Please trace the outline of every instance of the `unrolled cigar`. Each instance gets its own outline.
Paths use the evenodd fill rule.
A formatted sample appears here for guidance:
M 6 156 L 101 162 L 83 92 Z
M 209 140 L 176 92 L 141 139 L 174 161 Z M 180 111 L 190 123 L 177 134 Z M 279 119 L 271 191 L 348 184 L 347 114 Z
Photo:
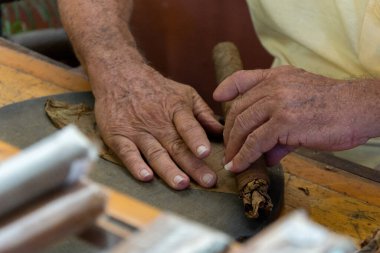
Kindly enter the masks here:
M 243 201 L 245 211 L 245 215 L 249 218 L 258 218 L 261 212 L 267 215 L 271 212 L 273 205 L 270 197 L 268 194 L 268 189 L 270 184 L 265 158 L 261 157 L 251 165 L 248 169 L 236 175 L 236 177 L 239 193 Z M 216 45 L 213 50 L 213 59 L 215 67 L 217 82 L 220 83 L 227 77 L 239 70 L 243 70 L 243 66 L 238 49 L 232 42 L 223 42 Z M 221 103 L 224 116 L 226 116 L 232 102 Z

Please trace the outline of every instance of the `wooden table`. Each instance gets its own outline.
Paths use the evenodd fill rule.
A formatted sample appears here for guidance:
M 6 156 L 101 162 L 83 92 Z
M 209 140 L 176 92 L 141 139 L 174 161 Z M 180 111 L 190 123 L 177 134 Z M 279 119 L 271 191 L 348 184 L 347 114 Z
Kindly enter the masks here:
M 285 202 L 282 216 L 298 208 L 306 209 L 313 220 L 336 232 L 350 236 L 358 243 L 372 233 L 375 229 L 380 228 L 380 184 L 335 168 L 328 164 L 321 163 L 301 156 L 297 154 L 289 154 L 282 162 L 285 172 Z M 85 91 L 90 89 L 88 82 L 83 76 L 66 68 L 52 63 L 48 60 L 26 51 L 15 48 L 4 41 L 0 41 L 0 107 L 10 104 L 32 98 L 72 91 Z M 0 147 L 0 158 L 3 150 Z

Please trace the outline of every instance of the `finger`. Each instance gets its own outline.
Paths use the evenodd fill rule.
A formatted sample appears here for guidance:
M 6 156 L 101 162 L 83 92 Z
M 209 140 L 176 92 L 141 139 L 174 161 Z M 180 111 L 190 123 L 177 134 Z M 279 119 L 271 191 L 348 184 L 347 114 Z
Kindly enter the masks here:
M 271 108 L 265 100 L 260 100 L 259 102 L 249 107 L 244 111 L 236 117 L 230 132 L 226 132 L 228 139 L 226 143 L 225 158 L 228 161 L 232 159 L 237 153 L 240 149 L 245 141 L 248 135 L 263 124 L 268 120 L 271 114 Z M 230 130 L 226 128 L 226 131 Z
M 261 114 L 263 110 L 269 114 L 269 108 L 263 108 L 271 106 L 269 97 L 265 95 L 265 92 L 258 92 L 250 92 L 236 99 L 235 100 L 226 116 L 224 130 L 223 134 L 225 145 L 227 145 L 231 135 L 231 131 L 238 117 L 245 111 L 252 106 L 252 111 L 255 106 L 262 109 L 257 109 L 257 114 Z M 254 120 L 252 119 L 248 119 L 249 115 L 246 115 L 248 120 Z
M 190 149 L 197 157 L 202 158 L 206 157 L 210 152 L 210 143 L 204 130 L 199 123 L 194 117 L 193 113 L 189 108 L 185 108 L 175 112 L 173 116 L 173 121 L 178 134 L 182 137 L 184 141 Z
M 281 161 L 281 159 L 285 157 L 286 155 L 295 150 L 295 147 L 290 146 L 286 145 L 278 144 L 276 146 L 267 152 L 265 154 L 266 161 L 268 165 L 269 166 L 273 166 L 277 164 Z
M 269 120 L 268 122 L 258 128 L 248 136 L 245 142 L 237 154 L 233 158 L 231 161 L 224 166 L 226 170 L 229 170 L 233 172 L 240 172 L 246 169 L 264 153 L 273 148 L 277 143 L 277 138 L 275 134 L 274 135 L 275 130 L 273 126 Z
M 195 156 L 189 149 L 185 143 L 173 130 L 172 134 L 166 135 L 161 141 L 162 145 L 166 148 L 170 155 L 174 160 L 181 168 L 185 172 L 200 185 L 207 188 L 214 186 L 217 180 L 217 177 L 214 171 L 213 171 L 200 159 Z
M 178 168 L 169 155 L 167 151 L 153 136 L 147 134 L 137 138 L 137 145 L 140 149 L 144 156 L 146 158 L 150 165 L 160 178 L 168 184 L 172 188 L 178 190 L 186 189 L 189 185 L 190 180 L 188 176 Z
M 223 130 L 223 126 L 218 120 L 214 113 L 204 100 L 203 100 L 196 92 L 193 99 L 194 103 L 193 112 L 195 116 L 200 123 L 204 128 L 212 133 L 217 134 L 221 134 Z
M 133 176 L 137 179 L 141 181 L 149 181 L 153 179 L 154 175 L 153 171 L 150 168 L 145 162 L 142 157 L 138 149 L 134 143 L 127 138 L 123 136 L 114 136 L 105 140 L 107 143 L 116 154 Z
M 220 102 L 227 101 L 233 99 L 239 95 L 243 94 L 250 89 L 265 79 L 269 75 L 270 70 L 265 70 L 260 69 L 256 70 L 244 70 L 238 71 L 226 78 L 223 82 L 218 85 L 213 94 L 213 99 Z

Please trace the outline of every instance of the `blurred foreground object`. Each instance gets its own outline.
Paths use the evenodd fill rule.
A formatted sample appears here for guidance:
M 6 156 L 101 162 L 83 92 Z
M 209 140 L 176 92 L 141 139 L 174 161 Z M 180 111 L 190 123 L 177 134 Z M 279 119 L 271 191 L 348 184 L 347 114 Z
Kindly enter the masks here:
M 100 187 L 84 181 L 85 176 L 97 158 L 97 151 L 93 144 L 74 126 L 69 126 L 64 129 L 33 145 L 0 164 L 0 225 L 0 252 L 34 252 L 71 234 L 77 233 L 90 226 L 103 211 L 105 206 L 105 196 Z
M 300 211 L 296 211 L 275 223 L 256 236 L 252 241 L 248 243 L 240 253 L 256 252 L 275 253 L 353 253 L 355 250 L 353 243 L 349 238 L 333 233 L 320 225 L 310 220 L 304 212 Z
M 96 160 L 97 154 L 95 146 L 73 126 L 70 126 L 35 144 L 0 164 L 1 203 L 7 203 L 1 206 L 0 227 L 0 252 L 35 252 L 55 244 L 71 235 L 76 235 L 87 242 L 99 252 L 156 253 L 224 253 L 273 252 L 286 253 L 290 252 L 331 253 L 351 253 L 355 250 L 352 241 L 345 237 L 336 234 L 309 220 L 304 212 L 296 212 L 275 222 L 261 233 L 242 244 L 233 241 L 231 237 L 221 232 L 171 213 L 164 212 L 90 181 L 85 175 Z M 74 252 L 82 252 L 86 249 L 82 249 Z M 9 196 L 12 191 L 15 195 Z

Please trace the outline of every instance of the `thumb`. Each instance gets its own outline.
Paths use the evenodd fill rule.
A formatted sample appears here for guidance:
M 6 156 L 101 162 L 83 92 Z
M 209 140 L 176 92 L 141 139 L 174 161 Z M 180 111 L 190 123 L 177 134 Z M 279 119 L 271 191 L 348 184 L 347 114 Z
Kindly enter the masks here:
M 231 100 L 240 95 L 244 93 L 256 85 L 264 80 L 267 76 L 270 70 L 265 70 L 260 69 L 256 70 L 244 70 L 238 71 L 233 74 L 220 83 L 218 87 L 214 90 L 213 97 L 215 101 L 222 102 Z

